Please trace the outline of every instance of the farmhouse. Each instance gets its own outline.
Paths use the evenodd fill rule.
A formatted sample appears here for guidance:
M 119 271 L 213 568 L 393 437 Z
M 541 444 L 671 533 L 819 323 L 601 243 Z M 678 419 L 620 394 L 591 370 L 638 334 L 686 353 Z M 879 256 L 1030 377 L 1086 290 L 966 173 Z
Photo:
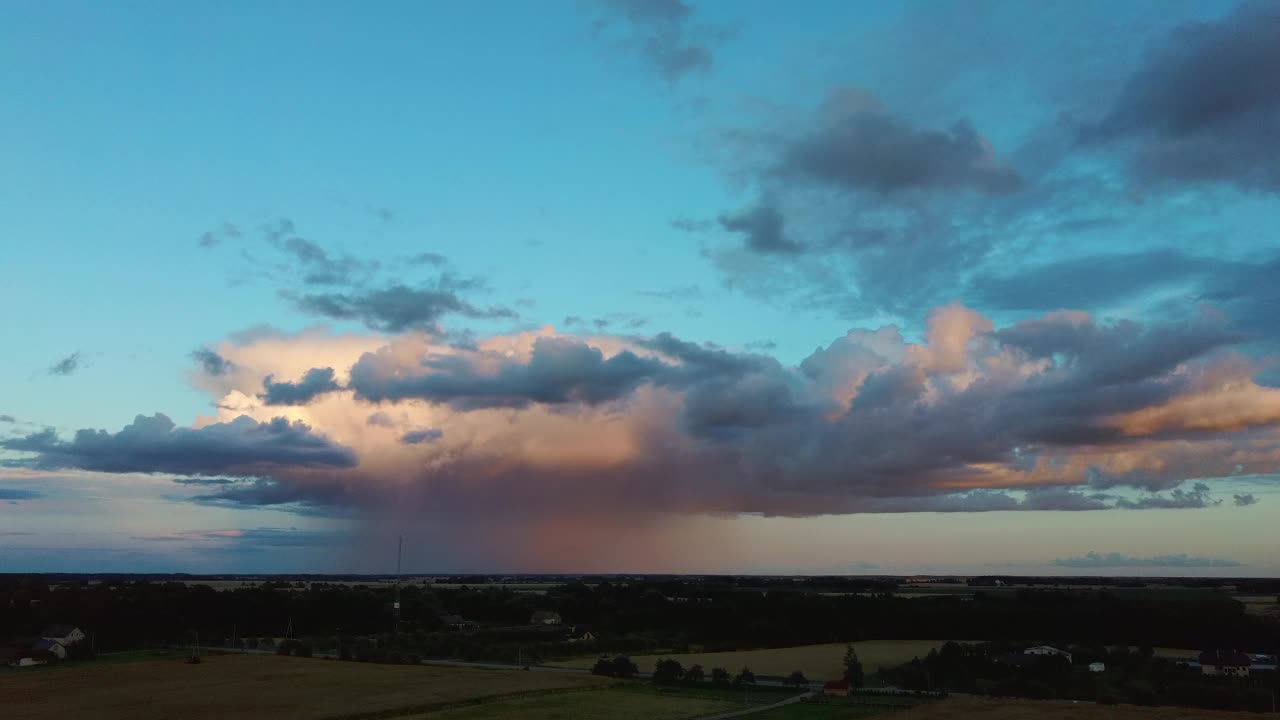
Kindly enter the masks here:
M 848 696 L 850 693 L 850 684 L 848 680 L 835 680 L 824 682 L 823 694 L 831 696 Z
M 1088 667 L 1089 672 L 1094 673 L 1100 673 L 1105 672 L 1106 668 L 1105 663 L 1099 662 L 1091 662 Z
M 1051 646 L 1043 645 L 1039 646 L 1030 647 L 1024 650 L 1024 655 L 1051 656 L 1056 656 L 1065 658 L 1068 662 L 1072 662 L 1072 653 Z
M 1203 652 L 1199 655 L 1199 663 L 1203 675 L 1235 677 L 1249 677 L 1251 661 L 1250 656 L 1242 652 L 1231 650 L 1212 650 Z
M 65 647 L 77 642 L 83 641 L 86 637 L 85 633 L 77 627 L 66 625 L 53 625 L 45 628 L 39 636 L 44 639 L 55 642 Z
M 58 642 L 46 638 L 42 638 L 34 643 L 31 649 L 33 654 L 46 653 L 59 660 L 67 659 L 67 650 L 65 646 Z
M 562 621 L 561 617 L 558 613 L 553 611 L 540 610 L 533 613 L 530 620 L 530 625 L 559 625 Z
M 596 640 L 595 636 L 591 631 L 587 625 L 575 625 L 569 627 L 568 642 L 590 642 Z

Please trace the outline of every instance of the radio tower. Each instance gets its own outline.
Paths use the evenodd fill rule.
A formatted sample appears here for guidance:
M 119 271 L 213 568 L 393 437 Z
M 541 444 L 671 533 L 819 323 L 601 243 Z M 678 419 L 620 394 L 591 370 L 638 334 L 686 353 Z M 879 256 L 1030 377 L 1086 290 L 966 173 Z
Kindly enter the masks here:
M 401 611 L 400 592 L 401 566 L 403 543 L 403 536 L 398 536 L 397 563 L 393 611 L 395 624 L 395 634 L 399 635 L 400 629 Z

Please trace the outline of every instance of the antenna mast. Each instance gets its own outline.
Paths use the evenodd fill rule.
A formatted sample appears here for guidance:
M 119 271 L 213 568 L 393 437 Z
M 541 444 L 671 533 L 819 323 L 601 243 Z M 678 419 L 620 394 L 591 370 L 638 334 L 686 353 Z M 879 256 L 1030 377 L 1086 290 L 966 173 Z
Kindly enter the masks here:
M 397 560 L 394 605 L 393 605 L 395 625 L 395 633 L 399 634 L 400 630 L 401 608 L 400 593 L 401 567 L 403 543 L 403 537 L 401 534 L 398 538 Z

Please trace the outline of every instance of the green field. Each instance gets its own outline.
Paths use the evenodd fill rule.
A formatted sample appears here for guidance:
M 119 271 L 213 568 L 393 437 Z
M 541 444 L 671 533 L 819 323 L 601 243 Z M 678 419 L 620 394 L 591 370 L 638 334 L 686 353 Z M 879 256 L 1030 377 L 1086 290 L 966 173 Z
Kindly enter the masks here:
M 691 653 L 636 656 L 632 658 L 642 672 L 651 672 L 657 659 L 668 657 L 677 658 L 685 667 L 700 663 L 708 674 L 713 667 L 722 667 L 735 674 L 745 666 L 759 675 L 785 676 L 799 669 L 813 682 L 840 677 L 846 644 L 835 643 L 793 647 L 712 653 Z M 922 657 L 945 642 L 941 640 L 878 640 L 853 643 L 866 672 L 874 673 L 882 666 L 888 667 L 907 662 L 917 656 Z M 551 664 L 565 667 L 591 668 L 597 658 L 591 657 Z
M 1240 720 L 1254 716 L 1247 713 L 1166 707 L 1142 707 L 1126 705 L 1099 705 L 1091 703 L 1074 703 L 1062 701 L 1045 701 L 994 699 L 951 699 L 940 702 L 927 704 L 909 710 L 893 711 L 885 716 L 894 720 Z M 762 714 L 752 717 L 756 720 L 776 720 Z M 801 720 L 802 716 L 795 716 L 796 720 Z
M 520 718 L 524 720 L 682 720 L 736 709 L 740 706 L 726 700 L 713 697 L 698 697 L 692 694 L 660 694 L 643 687 L 636 687 L 567 693 L 484 703 L 473 706 L 412 716 L 412 720 L 494 720 L 508 718 Z

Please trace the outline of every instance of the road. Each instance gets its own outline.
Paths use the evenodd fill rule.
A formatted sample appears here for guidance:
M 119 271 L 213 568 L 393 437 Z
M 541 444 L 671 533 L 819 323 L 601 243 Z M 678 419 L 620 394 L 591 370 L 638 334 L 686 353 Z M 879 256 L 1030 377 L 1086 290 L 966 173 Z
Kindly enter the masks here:
M 702 718 L 702 720 L 726 720 L 730 718 L 737 718 L 785 706 L 799 702 L 807 698 L 812 697 L 815 693 L 811 691 L 791 697 L 773 704 L 753 707 L 728 712 L 717 715 Z

